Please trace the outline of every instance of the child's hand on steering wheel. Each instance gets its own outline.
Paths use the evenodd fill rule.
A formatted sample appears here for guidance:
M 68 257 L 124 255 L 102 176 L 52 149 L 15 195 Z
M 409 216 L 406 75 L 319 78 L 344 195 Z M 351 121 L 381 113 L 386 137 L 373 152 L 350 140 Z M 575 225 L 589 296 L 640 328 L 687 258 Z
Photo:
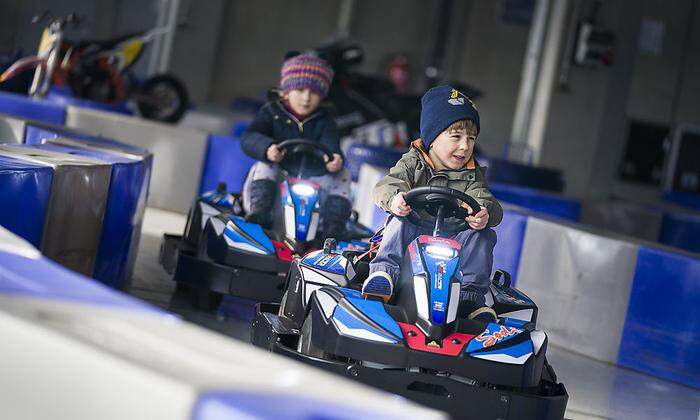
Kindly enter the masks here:
M 390 212 L 397 216 L 404 217 L 408 215 L 412 210 L 410 206 L 406 202 L 404 197 L 405 193 L 400 191 L 392 200 L 390 207 Z
M 342 157 L 338 154 L 337 153 L 333 153 L 333 159 L 329 161 L 327 156 L 324 155 L 324 160 L 326 163 L 326 169 L 331 173 L 335 173 L 341 170 L 343 166 L 343 161 Z
M 487 225 L 489 218 L 488 212 L 484 206 L 475 214 L 467 217 L 466 220 L 471 228 L 475 230 L 480 230 L 484 229 Z M 469 208 L 470 213 L 472 208 Z
M 279 162 L 283 159 L 285 155 L 285 151 L 281 150 L 276 144 L 271 144 L 268 148 L 266 152 L 266 156 L 269 161 L 272 162 L 278 163 Z

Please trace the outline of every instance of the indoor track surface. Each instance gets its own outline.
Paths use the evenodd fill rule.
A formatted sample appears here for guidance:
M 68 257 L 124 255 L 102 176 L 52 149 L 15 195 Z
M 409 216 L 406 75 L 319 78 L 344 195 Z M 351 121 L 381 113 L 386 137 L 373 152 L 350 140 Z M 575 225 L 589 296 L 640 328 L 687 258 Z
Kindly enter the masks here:
M 649 419 L 700 420 L 700 391 L 633 371 L 597 361 L 571 352 L 550 343 L 548 350 L 548 358 L 570 395 L 566 415 L 569 419 L 621 419 L 644 420 Z M 240 340 L 248 341 L 249 335 L 249 320 L 251 307 L 249 302 L 235 302 L 241 309 L 238 316 L 225 318 L 195 310 L 180 296 L 173 297 L 175 288 L 169 277 L 158 263 L 160 241 L 163 233 L 183 233 L 186 219 L 185 215 L 148 208 L 145 215 L 139 252 L 134 273 L 131 294 L 183 316 L 187 320 Z M 531 296 L 536 303 L 537 296 Z

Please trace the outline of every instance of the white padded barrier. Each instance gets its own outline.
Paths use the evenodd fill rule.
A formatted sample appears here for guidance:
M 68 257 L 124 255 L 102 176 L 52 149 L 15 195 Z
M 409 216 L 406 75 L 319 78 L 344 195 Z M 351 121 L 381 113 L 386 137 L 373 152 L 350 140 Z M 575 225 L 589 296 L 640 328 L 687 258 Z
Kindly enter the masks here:
M 388 172 L 387 168 L 382 168 L 367 164 L 363 164 L 360 169 L 357 183 L 355 191 L 354 204 L 354 209 L 359 213 L 358 221 L 365 226 L 372 227 L 378 222 L 375 218 L 375 205 L 372 196 L 372 192 L 375 186 Z
M 198 195 L 203 165 L 207 148 L 208 134 L 202 131 L 187 129 L 128 116 L 76 107 L 67 106 L 66 126 L 70 127 L 148 149 L 154 156 L 152 176 L 149 195 L 149 206 L 182 213 L 187 213 L 193 199 Z
M 0 143 L 15 143 L 19 144 L 23 143 L 24 135 L 24 131 L 26 124 L 25 120 L 14 118 L 0 113 Z
M 530 216 L 528 220 L 517 279 L 517 287 L 533 299 L 539 308 L 538 325 L 547 332 L 550 342 L 606 362 L 616 363 L 620 339 L 626 316 L 631 286 L 636 264 L 638 245 L 624 240 L 604 236 L 576 227 L 569 226 Z
M 49 263 L 27 243 L 0 227 L 0 316 L 1 343 L 0 354 L 0 417 L 4 419 L 149 419 L 191 419 L 198 403 L 212 394 L 232 397 L 232 401 L 250 395 L 273 404 L 279 398 L 302 399 L 308 407 L 321 406 L 333 411 L 326 414 L 338 417 L 347 411 L 361 414 L 361 418 L 411 418 L 444 419 L 442 414 L 374 389 L 198 327 Z M 266 407 L 244 407 L 237 411 L 235 404 L 217 408 L 217 402 L 209 400 L 208 408 L 198 411 L 197 420 L 247 418 L 266 418 Z M 41 265 L 42 278 L 28 277 L 35 267 Z

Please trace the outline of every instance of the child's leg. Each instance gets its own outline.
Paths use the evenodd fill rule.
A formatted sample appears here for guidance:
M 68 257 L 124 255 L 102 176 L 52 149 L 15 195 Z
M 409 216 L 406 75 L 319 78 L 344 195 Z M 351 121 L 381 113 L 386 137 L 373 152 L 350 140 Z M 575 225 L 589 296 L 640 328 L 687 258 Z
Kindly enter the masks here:
M 363 285 L 363 293 L 378 295 L 384 297 L 387 301 L 393 292 L 393 286 L 400 278 L 400 265 L 402 261 L 406 247 L 410 241 L 416 238 L 420 232 L 418 227 L 408 222 L 405 223 L 396 217 L 392 217 L 385 227 L 382 235 L 383 237 L 377 254 L 374 259 L 370 262 L 369 269 L 369 276 Z M 382 291 L 385 293 L 374 293 L 377 291 Z
M 344 235 L 346 222 L 350 216 L 352 208 L 352 204 L 350 200 L 351 178 L 349 173 L 345 168 L 337 173 L 329 174 L 319 177 L 312 177 L 311 179 L 320 185 L 324 196 L 322 199 L 322 214 L 323 224 L 322 231 L 325 237 L 338 237 Z
M 489 228 L 481 230 L 466 230 L 458 233 L 454 239 L 461 244 L 459 271 L 456 275 L 462 284 L 461 289 L 459 315 L 463 317 L 479 318 L 485 320 L 495 320 L 495 313 L 489 308 L 485 308 L 485 295 L 488 289 L 493 262 L 493 250 L 497 242 L 496 232 Z M 483 312 L 488 309 L 489 315 Z
M 277 165 L 261 162 L 257 162 L 251 168 L 243 186 L 243 207 L 246 213 L 246 219 L 252 222 L 268 227 L 272 221 L 272 209 L 276 192 L 276 186 L 280 171 Z

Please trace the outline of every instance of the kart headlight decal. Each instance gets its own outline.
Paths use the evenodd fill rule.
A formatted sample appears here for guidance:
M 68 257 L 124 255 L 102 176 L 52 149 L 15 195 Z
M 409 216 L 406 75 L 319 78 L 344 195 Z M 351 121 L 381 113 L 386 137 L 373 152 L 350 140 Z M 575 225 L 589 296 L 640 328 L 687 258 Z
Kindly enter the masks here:
M 437 259 L 448 260 L 453 258 L 457 256 L 457 251 L 453 248 L 437 245 L 427 245 L 425 248 L 426 253 L 433 257 Z
M 546 339 L 546 335 L 543 331 L 537 330 L 535 330 L 530 333 L 530 338 L 532 342 L 533 348 L 533 352 L 537 355 L 542 347 Z
M 453 322 L 456 318 L 457 314 L 460 297 L 460 282 L 455 282 L 451 284 L 449 303 L 446 322 L 449 323 Z
M 333 314 L 333 321 L 341 334 L 367 340 L 395 344 L 398 342 L 380 331 L 357 318 L 341 306 L 337 306 Z
M 420 276 L 414 276 L 414 293 L 416 302 L 416 306 L 417 310 L 419 316 L 425 320 L 429 320 L 429 309 L 426 283 L 424 278 Z
M 285 230 L 287 238 L 291 239 L 295 239 L 296 233 L 296 220 L 294 207 L 291 205 L 286 205 L 284 208 L 285 226 Z
M 299 183 L 292 185 L 291 189 L 295 194 L 306 197 L 311 197 L 315 195 L 317 191 L 310 185 L 302 183 Z

